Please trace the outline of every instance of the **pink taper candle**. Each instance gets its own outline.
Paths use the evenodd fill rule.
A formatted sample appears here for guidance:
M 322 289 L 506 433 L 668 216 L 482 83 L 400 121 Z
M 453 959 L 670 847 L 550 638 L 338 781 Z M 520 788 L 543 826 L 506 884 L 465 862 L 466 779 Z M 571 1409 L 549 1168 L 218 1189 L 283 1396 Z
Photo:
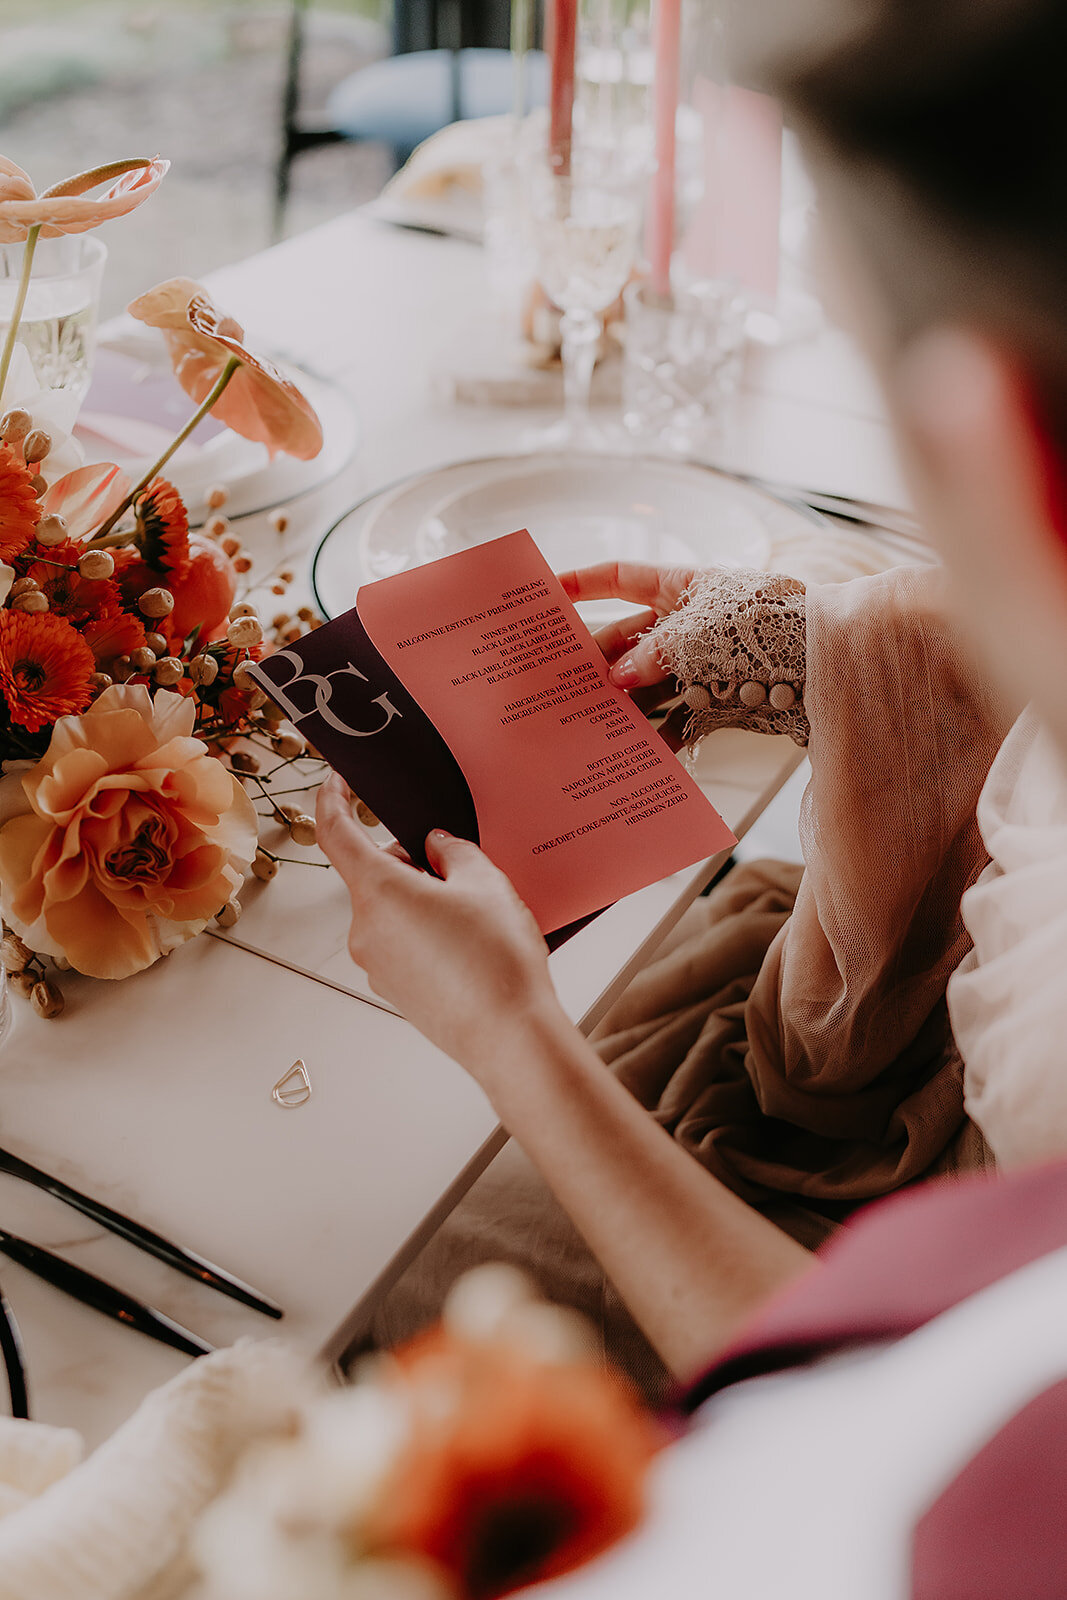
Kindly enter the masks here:
M 675 142 L 679 87 L 681 0 L 654 0 L 653 35 L 655 63 L 654 96 L 654 123 L 656 166 L 651 190 L 646 239 L 653 293 L 667 299 L 671 292 L 670 268 L 673 245 L 675 213 Z
M 549 44 L 551 64 L 549 155 L 551 170 L 556 176 L 569 176 L 570 168 L 577 32 L 578 0 L 552 0 L 549 11 Z

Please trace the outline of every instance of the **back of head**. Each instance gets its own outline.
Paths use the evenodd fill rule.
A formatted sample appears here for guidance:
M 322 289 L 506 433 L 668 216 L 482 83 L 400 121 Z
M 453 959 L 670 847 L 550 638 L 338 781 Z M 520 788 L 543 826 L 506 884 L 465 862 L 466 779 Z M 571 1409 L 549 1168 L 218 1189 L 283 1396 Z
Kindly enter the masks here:
M 1052 434 L 1067 457 L 1067 19 L 1061 0 L 744 0 L 735 16 L 741 69 L 783 100 L 830 187 L 842 190 L 843 207 L 882 286 L 895 333 L 903 340 L 933 323 L 964 320 L 979 324 L 1020 352 Z

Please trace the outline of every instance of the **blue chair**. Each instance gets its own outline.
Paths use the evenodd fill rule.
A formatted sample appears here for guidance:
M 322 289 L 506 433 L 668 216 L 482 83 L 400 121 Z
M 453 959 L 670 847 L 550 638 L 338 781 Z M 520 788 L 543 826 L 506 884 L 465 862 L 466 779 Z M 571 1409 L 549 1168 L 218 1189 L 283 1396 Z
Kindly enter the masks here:
M 418 144 L 445 125 L 463 118 L 477 118 L 503 114 L 512 108 L 514 89 L 513 60 L 509 50 L 471 47 L 456 51 L 444 48 L 395 55 L 371 65 L 342 82 L 329 97 L 326 108 L 332 124 L 345 139 L 378 141 L 393 147 L 400 165 Z M 547 91 L 547 60 L 541 52 L 530 52 L 527 57 L 527 96 L 530 105 L 544 104 Z
M 292 160 L 304 150 L 343 140 L 375 141 L 391 147 L 396 165 L 402 165 L 417 145 L 444 126 L 461 119 L 503 114 L 512 108 L 514 87 L 512 58 L 509 50 L 510 4 L 505 0 L 394 0 L 393 55 L 364 67 L 341 82 L 329 97 L 325 114 L 308 115 L 300 109 L 300 71 L 308 0 L 293 0 L 282 111 L 282 143 L 275 182 L 274 237 L 280 237 L 290 188 Z M 529 105 L 543 104 L 547 94 L 547 62 L 542 52 L 530 52 L 527 59 L 527 94 Z

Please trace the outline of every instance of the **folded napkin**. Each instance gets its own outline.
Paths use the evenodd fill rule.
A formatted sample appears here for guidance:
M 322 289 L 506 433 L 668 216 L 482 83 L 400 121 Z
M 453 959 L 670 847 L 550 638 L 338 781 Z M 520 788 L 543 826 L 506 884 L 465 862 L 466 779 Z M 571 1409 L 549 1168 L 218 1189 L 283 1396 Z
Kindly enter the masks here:
M 313 1387 L 304 1364 L 280 1343 L 244 1341 L 196 1362 L 178 1378 L 150 1394 L 130 1420 L 80 1465 L 82 1445 L 77 1433 L 39 1423 L 0 1419 L 0 1600 L 162 1600 L 182 1593 L 190 1578 L 183 1551 L 192 1526 L 225 1481 L 237 1457 L 252 1440 L 283 1425 Z

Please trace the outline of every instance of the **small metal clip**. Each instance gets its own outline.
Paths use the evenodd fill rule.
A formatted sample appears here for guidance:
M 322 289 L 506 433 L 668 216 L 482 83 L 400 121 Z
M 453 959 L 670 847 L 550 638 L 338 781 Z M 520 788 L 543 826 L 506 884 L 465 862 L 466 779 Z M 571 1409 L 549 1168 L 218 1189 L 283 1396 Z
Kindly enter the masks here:
M 295 1108 L 304 1104 L 311 1098 L 312 1088 L 309 1075 L 303 1059 L 298 1058 L 291 1067 L 272 1088 L 271 1097 L 276 1104 L 286 1109 Z

